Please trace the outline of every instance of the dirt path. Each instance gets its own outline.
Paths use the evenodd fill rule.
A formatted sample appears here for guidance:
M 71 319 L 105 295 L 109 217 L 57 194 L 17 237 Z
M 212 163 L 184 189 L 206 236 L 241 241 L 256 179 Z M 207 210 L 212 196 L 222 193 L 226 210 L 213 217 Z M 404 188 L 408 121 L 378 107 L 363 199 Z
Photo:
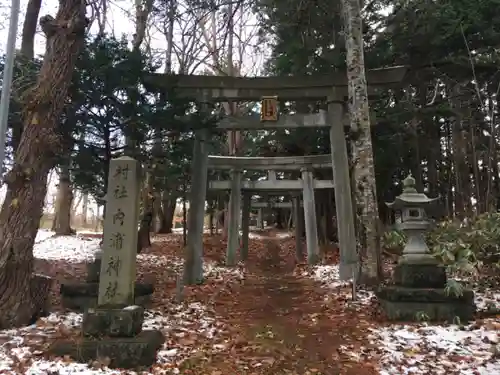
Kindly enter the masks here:
M 372 365 L 350 355 L 351 352 L 361 353 L 360 346 L 368 345 L 365 338 L 368 330 L 363 324 L 363 314 L 354 310 L 349 310 L 343 301 L 330 297 L 330 301 L 325 300 L 327 291 L 311 280 L 294 275 L 295 264 L 292 256 L 284 257 L 280 252 L 279 239 L 270 239 L 266 241 L 265 253 L 250 254 L 245 281 L 240 284 L 229 285 L 224 292 L 217 296 L 214 305 L 216 311 L 232 329 L 230 347 L 211 357 L 209 362 L 190 363 L 191 372 L 184 373 L 225 375 L 256 374 L 322 374 L 326 375 L 347 374 L 353 375 L 376 374 Z

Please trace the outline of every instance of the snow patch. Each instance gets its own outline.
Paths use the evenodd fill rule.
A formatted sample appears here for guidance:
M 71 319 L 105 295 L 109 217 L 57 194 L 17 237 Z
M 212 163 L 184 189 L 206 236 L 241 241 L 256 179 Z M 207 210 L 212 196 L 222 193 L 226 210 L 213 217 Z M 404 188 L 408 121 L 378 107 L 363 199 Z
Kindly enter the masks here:
M 250 231 L 249 234 L 249 238 L 252 239 L 270 239 L 269 235 L 263 235 L 259 233 L 259 231 L 254 232 Z M 270 238 L 283 239 L 288 238 L 292 236 L 292 234 L 288 232 L 277 232 Z M 240 231 L 240 235 L 242 235 L 242 231 Z
M 26 369 L 22 372 L 29 375 L 52 374 L 83 374 L 87 375 L 108 374 L 118 374 L 122 372 L 105 368 L 92 368 L 87 364 L 76 363 L 60 360 L 53 361 L 41 360 L 34 360 L 30 365 L 29 360 L 43 353 L 42 348 L 61 332 L 71 332 L 80 328 L 83 314 L 69 313 L 67 314 L 52 314 L 48 317 L 40 319 L 36 325 L 18 329 L 0 331 L 0 373 L 11 375 L 19 374 L 17 365 L 21 362 L 26 362 Z M 146 311 L 143 329 L 157 329 L 162 331 L 166 339 L 157 356 L 157 365 L 164 367 L 171 373 L 178 373 L 178 365 L 195 352 L 209 339 L 212 343 L 211 351 L 224 349 L 224 343 L 218 338 L 218 334 L 226 328 L 202 303 L 192 303 L 185 305 L 179 305 L 169 304 L 162 312 L 150 310 Z M 129 374 L 137 374 L 130 370 Z M 144 372 L 140 374 L 150 374 Z
M 356 289 L 356 301 L 352 301 L 352 280 L 342 281 L 339 278 L 339 265 L 319 265 L 307 270 L 303 271 L 302 276 L 310 277 L 313 279 L 322 283 L 325 288 L 336 289 L 335 293 L 327 296 L 326 299 L 337 299 L 342 298 L 349 301 L 349 303 L 355 307 L 362 308 L 362 307 L 370 304 L 374 296 L 373 292 L 361 289 Z
M 34 256 L 39 259 L 52 260 L 63 260 L 71 263 L 88 262 L 93 260 L 96 252 L 100 249 L 100 239 L 92 239 L 80 238 L 77 236 L 56 236 L 49 237 L 44 241 L 34 245 Z M 182 272 L 183 266 L 183 259 L 174 257 L 145 253 L 136 255 L 138 264 L 147 267 L 167 267 L 174 272 L 178 273 Z M 204 262 L 204 276 L 222 280 L 226 276 L 236 277 L 240 279 L 244 277 L 242 268 L 222 267 L 210 262 Z
M 339 277 L 339 265 L 319 265 L 312 268 L 312 278 L 322 283 L 326 286 L 330 288 L 342 287 L 346 287 L 351 285 L 351 281 L 341 281 Z
M 26 370 L 25 375 L 57 374 L 58 375 L 117 375 L 123 373 L 118 370 L 112 370 L 108 368 L 96 369 L 90 368 L 89 365 L 77 363 L 60 361 L 54 362 L 43 360 L 37 360 Z M 136 374 L 136 372 L 128 372 L 128 374 Z M 10 373 L 14 375 L 14 372 Z
M 475 302 L 476 306 L 479 311 L 489 311 L 493 310 L 500 311 L 500 292 L 490 289 L 486 289 L 482 291 L 475 291 Z
M 82 236 L 88 236 L 86 235 L 95 236 L 99 236 L 103 234 L 103 232 L 101 231 L 95 231 L 87 230 L 85 231 L 79 231 L 78 230 L 77 235 Z
M 49 260 L 64 260 L 70 263 L 75 263 L 88 261 L 93 259 L 95 252 L 99 250 L 99 245 L 100 239 L 85 239 L 74 236 L 52 236 L 41 242 L 35 243 L 33 250 L 35 258 Z
M 36 236 L 35 240 L 35 244 L 42 242 L 55 235 L 55 232 L 44 229 L 39 229 Z
M 497 353 L 499 340 L 500 319 L 486 319 L 480 324 L 474 323 L 468 326 L 462 327 L 455 325 L 448 326 L 423 324 L 419 325 L 398 325 L 377 329 L 372 329 L 372 333 L 369 337 L 372 344 L 381 349 L 381 374 L 385 375 L 400 374 L 429 374 L 444 375 L 450 373 L 465 375 L 500 374 L 500 358 Z
M 183 269 L 183 259 L 179 258 L 171 258 L 173 257 L 145 253 L 147 254 L 138 254 L 136 259 L 139 264 L 146 267 L 167 267 L 172 272 L 177 273 L 181 273 Z M 235 277 L 239 279 L 244 279 L 244 273 L 242 269 L 243 268 L 223 267 L 211 262 L 204 262 L 203 268 L 205 277 L 209 277 L 218 280 L 223 280 L 226 276 Z

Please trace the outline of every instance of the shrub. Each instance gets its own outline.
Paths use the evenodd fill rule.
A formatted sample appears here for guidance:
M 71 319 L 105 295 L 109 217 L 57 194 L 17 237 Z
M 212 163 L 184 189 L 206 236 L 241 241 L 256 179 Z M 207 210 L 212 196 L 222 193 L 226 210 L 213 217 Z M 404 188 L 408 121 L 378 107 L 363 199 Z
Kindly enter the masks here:
M 427 243 L 432 253 L 449 268 L 450 272 L 471 273 L 475 272 L 478 263 L 499 263 L 500 259 L 500 213 L 485 213 L 469 221 L 466 225 L 456 221 L 444 221 L 437 224 L 427 235 Z M 400 231 L 394 230 L 385 233 L 382 240 L 384 248 L 391 252 L 401 254 L 403 248 L 406 243 L 406 236 Z
M 392 230 L 384 233 L 382 240 L 382 247 L 391 253 L 401 255 L 404 247 L 406 243 L 407 239 L 405 235 L 402 231 L 398 230 Z

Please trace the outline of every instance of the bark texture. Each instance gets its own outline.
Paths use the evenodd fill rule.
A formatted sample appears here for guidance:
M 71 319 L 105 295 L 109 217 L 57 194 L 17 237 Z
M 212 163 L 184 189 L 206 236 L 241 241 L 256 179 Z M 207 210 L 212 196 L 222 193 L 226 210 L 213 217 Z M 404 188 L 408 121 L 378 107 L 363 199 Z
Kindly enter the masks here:
M 21 47 L 19 53 L 16 57 L 16 63 L 20 66 L 22 70 L 26 72 L 32 63 L 34 56 L 34 39 L 36 32 L 38 18 L 41 6 L 41 0 L 28 0 L 21 38 Z M 31 74 L 21 78 L 14 80 L 13 85 L 12 100 L 14 104 L 10 114 L 10 125 L 12 126 L 13 132 L 12 141 L 13 149 L 16 150 L 19 144 L 23 127 L 23 122 L 20 113 L 14 109 L 22 108 L 20 101 L 20 94 L 28 81 L 31 83 Z
M 85 2 L 81 0 L 61 0 L 56 17 L 46 16 L 40 20 L 41 27 L 47 38 L 46 50 L 43 64 L 35 85 L 23 95 L 23 132 L 15 155 L 14 166 L 5 179 L 8 187 L 7 195 L 0 213 L 0 329 L 28 324 L 33 316 L 42 308 L 37 302 L 41 300 L 40 291 L 31 285 L 33 265 L 33 246 L 35 237 L 38 230 L 46 191 L 48 173 L 55 163 L 55 155 L 62 151 L 62 142 L 55 132 L 58 125 L 70 84 L 75 63 L 84 43 L 84 36 L 87 23 L 85 16 Z
M 141 220 L 140 225 L 138 232 L 137 249 L 137 254 L 139 254 L 143 249 L 151 246 L 150 234 L 151 230 L 152 223 L 153 217 L 151 212 L 146 212 Z
M 351 127 L 353 134 L 352 155 L 355 188 L 355 200 L 357 223 L 358 251 L 361 257 L 361 281 L 367 283 L 376 283 L 381 277 L 381 266 L 379 257 L 380 251 L 380 244 L 378 230 L 378 209 L 371 135 L 368 98 L 364 59 L 361 9 L 360 0 L 342 0 L 344 20 L 344 32 L 346 37 L 349 108 Z
M 58 189 L 58 194 L 56 202 L 56 213 L 54 218 L 52 230 L 58 235 L 70 235 L 76 233 L 71 227 L 71 211 L 73 199 L 74 197 L 71 184 L 69 166 L 65 162 L 61 167 L 59 184 Z
M 175 212 L 177 198 L 175 195 L 164 193 L 164 195 L 161 204 L 162 208 L 160 214 L 160 226 L 157 233 L 172 233 L 173 221 L 174 216 Z
M 23 26 L 21 44 L 21 48 L 20 52 L 23 57 L 30 60 L 34 58 L 34 39 L 36 32 L 38 16 L 39 16 L 42 0 L 29 0 L 27 6 L 26 13 Z

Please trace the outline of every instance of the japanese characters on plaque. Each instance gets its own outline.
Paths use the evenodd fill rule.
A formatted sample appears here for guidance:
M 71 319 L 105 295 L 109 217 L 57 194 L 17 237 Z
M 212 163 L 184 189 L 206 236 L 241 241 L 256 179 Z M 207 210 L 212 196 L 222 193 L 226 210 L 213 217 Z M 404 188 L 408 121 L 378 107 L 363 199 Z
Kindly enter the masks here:
M 116 305 L 133 304 L 136 272 L 137 234 L 139 194 L 139 182 L 140 176 L 139 163 L 134 159 L 127 156 L 111 160 L 109 172 L 103 239 L 103 251 L 100 276 L 98 305 Z
M 265 96 L 261 98 L 261 104 L 260 121 L 278 121 L 278 96 Z

